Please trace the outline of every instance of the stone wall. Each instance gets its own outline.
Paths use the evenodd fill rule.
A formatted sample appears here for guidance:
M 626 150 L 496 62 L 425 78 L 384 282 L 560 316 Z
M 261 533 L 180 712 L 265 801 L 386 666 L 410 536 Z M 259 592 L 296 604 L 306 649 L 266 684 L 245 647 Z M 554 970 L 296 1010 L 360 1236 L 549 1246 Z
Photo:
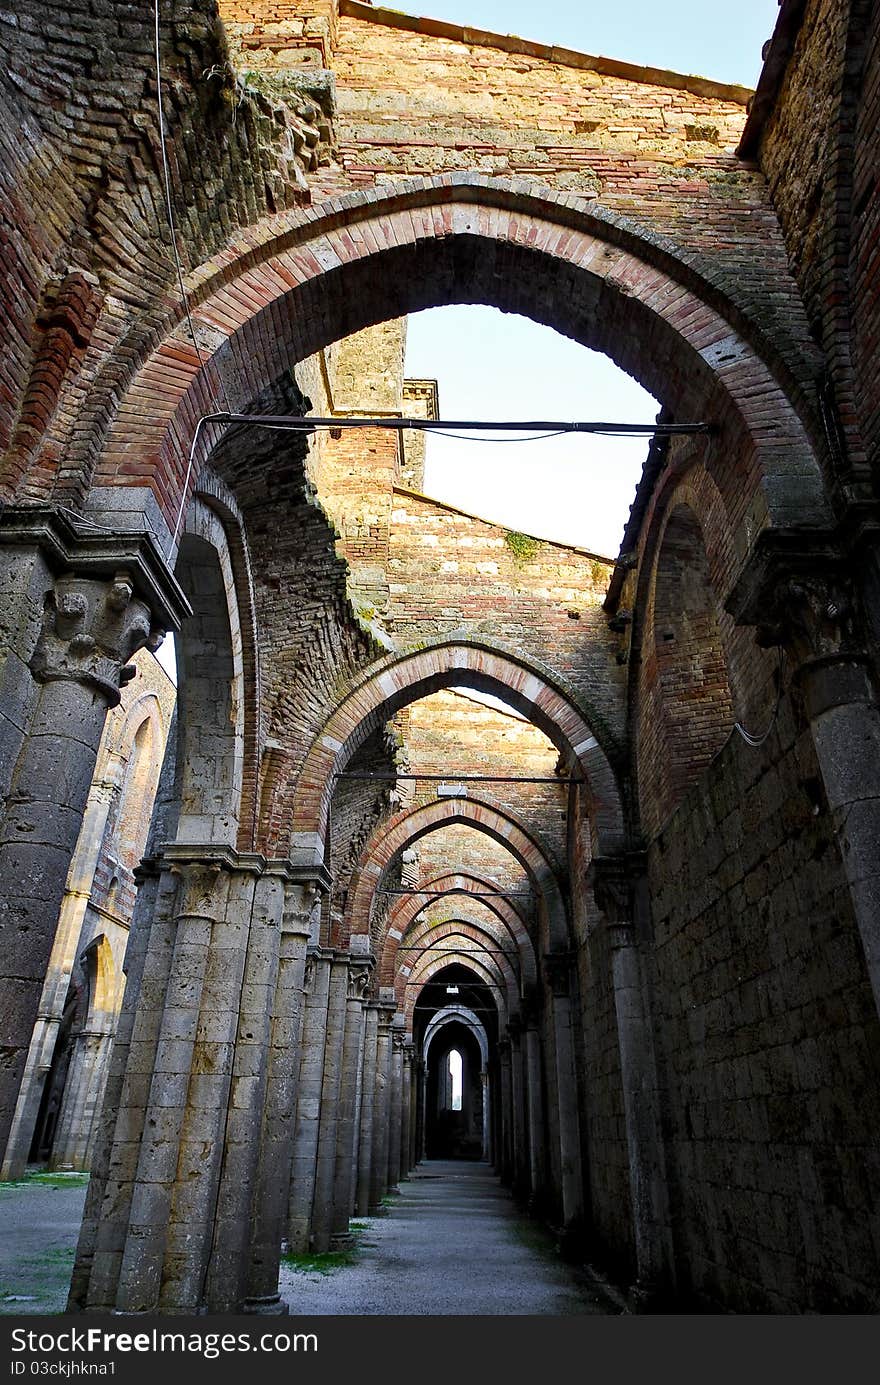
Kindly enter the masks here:
M 880 1030 L 810 738 L 796 731 L 787 698 L 781 705 L 776 731 L 761 751 L 733 737 L 650 847 L 649 868 L 653 904 L 656 1029 L 668 1091 L 667 1132 L 673 1230 L 682 1289 L 706 1301 L 753 1312 L 873 1311 L 875 1253 L 869 1223 L 876 1207 L 876 1131 L 880 1110 Z

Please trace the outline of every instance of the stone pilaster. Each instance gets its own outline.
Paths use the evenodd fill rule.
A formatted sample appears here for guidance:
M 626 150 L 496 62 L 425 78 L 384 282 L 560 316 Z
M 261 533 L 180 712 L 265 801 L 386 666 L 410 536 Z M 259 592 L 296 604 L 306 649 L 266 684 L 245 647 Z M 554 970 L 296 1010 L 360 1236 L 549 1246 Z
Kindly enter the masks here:
M 57 926 L 16 1103 L 15 1111 L 0 1172 L 2 1180 L 20 1179 L 25 1170 L 47 1075 L 50 1069 L 89 898 L 91 894 L 98 857 L 111 806 L 122 779 L 123 765 L 118 754 L 109 755 L 105 774 L 91 785 L 81 828 L 69 868 Z M 71 1064 L 72 1069 L 79 1067 L 79 1055 L 75 1054 Z M 73 1115 L 65 1093 L 68 1118 Z
M 339 1130 L 339 1116 L 349 976 L 349 960 L 346 952 L 335 953 L 330 970 L 321 1105 L 319 1121 L 319 1135 L 311 1225 L 310 1248 L 318 1254 L 329 1250 L 334 1217 L 334 1196 Z
M 544 1097 L 541 1052 L 540 1017 L 536 997 L 532 996 L 524 1011 L 523 1064 L 525 1085 L 526 1125 L 528 1143 L 529 1207 L 535 1213 L 543 1207 L 546 1189 Z
M 370 1211 L 378 1211 L 388 1186 L 388 1165 L 392 1040 L 391 1028 L 395 1007 L 393 989 L 382 987 L 380 992 L 377 1022 L 376 1055 L 371 1163 L 370 1198 Z
M 365 1006 L 373 967 L 373 959 L 369 949 L 369 938 L 356 934 L 351 941 L 351 951 L 347 960 L 347 982 L 344 1024 L 344 1037 L 339 1088 L 331 1234 L 331 1246 L 339 1248 L 347 1244 L 349 1237 L 349 1221 L 354 1209 L 357 1162 L 358 1117 L 362 1090 Z
M 754 625 L 758 645 L 783 649 L 791 672 L 791 686 L 810 728 L 877 1009 L 880 1013 L 880 716 L 875 677 L 865 643 L 866 624 L 850 568 L 840 551 L 817 541 L 812 550 L 769 541 L 761 542 L 726 605 L 740 624 Z
M 570 1240 L 577 1237 L 582 1227 L 584 1212 L 584 1186 L 578 1106 L 578 1089 L 573 1031 L 572 1000 L 574 956 L 569 953 L 552 953 L 545 956 L 544 965 L 551 996 L 558 1110 L 563 1231 Z
M 292 1253 L 301 1254 L 309 1251 L 320 1130 L 321 1104 L 330 984 L 334 953 L 328 949 L 310 947 L 306 959 L 304 979 L 304 1013 L 290 1192 L 287 1240 Z
M 513 1120 L 512 1109 L 513 1103 L 511 1065 L 511 1040 L 505 1037 L 499 1040 L 498 1048 L 499 1054 L 500 1115 L 500 1148 L 497 1169 L 503 1183 L 509 1184 L 513 1177 Z
M 515 1013 L 509 1017 L 507 1028 L 510 1046 L 511 1085 L 512 1187 L 515 1196 L 524 1200 L 528 1198 L 530 1186 L 529 1156 L 523 1052 L 523 1027 L 521 1017 Z
M 404 1045 L 403 1064 L 402 1118 L 400 1150 L 401 1148 L 401 1176 L 406 1177 L 413 1166 L 414 1160 L 412 1149 L 414 1132 L 414 1045 L 411 1040 L 407 1040 Z
M 403 1014 L 396 1014 L 392 1022 L 392 1044 L 390 1078 L 389 1119 L 388 1183 L 391 1190 L 396 1189 L 401 1177 L 401 1133 L 403 1122 L 403 1076 L 405 1033 L 405 1022 Z
M 266 1088 L 252 1225 L 247 1290 L 243 1311 L 255 1313 L 279 1312 L 278 1280 L 280 1249 L 288 1213 L 304 1011 L 304 981 L 308 942 L 316 935 L 322 894 L 329 888 L 329 877 L 311 877 L 300 872 L 286 884 L 280 930 L 278 965 L 269 1035 Z
M 122 1071 L 111 1071 L 107 1110 L 120 1094 L 115 1120 L 111 1115 L 92 1181 L 71 1293 L 71 1307 L 107 1311 L 178 1313 L 239 1310 L 245 1295 L 255 1236 L 267 1218 L 261 1200 L 267 1181 L 263 1167 L 277 1081 L 273 1043 L 288 1052 L 293 1035 L 278 1007 L 283 984 L 284 901 L 290 873 L 288 864 L 217 848 L 174 845 L 163 848 L 149 928 L 133 928 L 132 943 L 143 932 L 149 943 L 135 949 L 136 974 L 128 978 L 138 996 L 134 1021 L 120 1026 Z M 282 1228 L 278 1217 L 274 1229 L 274 1289 L 277 1294 L 277 1253 Z M 308 930 L 295 934 L 301 959 Z
M 357 1141 L 357 1163 L 355 1212 L 360 1216 L 369 1214 L 372 1188 L 373 1137 L 375 1114 L 376 1073 L 379 1009 L 378 1001 L 372 1000 L 365 1005 L 362 1071 L 362 1096 Z
M 597 904 L 609 933 L 612 981 L 617 1027 L 638 1282 L 633 1288 L 634 1302 L 643 1305 L 653 1299 L 662 1284 L 672 1282 L 673 1269 L 664 1149 L 659 1119 L 657 1075 L 650 1016 L 637 943 L 637 908 L 645 906 L 644 856 L 634 852 L 625 857 L 594 858 L 590 868 L 590 879 Z

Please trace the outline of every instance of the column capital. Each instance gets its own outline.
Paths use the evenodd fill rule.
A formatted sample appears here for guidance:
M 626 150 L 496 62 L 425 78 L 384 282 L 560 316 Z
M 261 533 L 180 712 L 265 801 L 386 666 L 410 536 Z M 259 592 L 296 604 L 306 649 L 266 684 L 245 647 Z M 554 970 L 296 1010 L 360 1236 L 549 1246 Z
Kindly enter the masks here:
M 84 516 L 80 516 L 65 508 L 48 505 L 6 506 L 0 515 L 0 543 L 26 547 L 36 547 L 43 553 L 50 568 L 57 573 L 73 573 L 82 578 L 109 580 L 121 569 L 128 574 L 136 596 L 150 610 L 154 627 L 163 631 L 180 629 L 182 620 L 193 612 L 154 535 L 146 530 L 115 530 L 102 525 L 99 529 Z
M 130 572 L 119 568 L 109 580 L 80 575 L 71 571 L 59 576 L 45 598 L 41 631 L 29 664 L 33 677 L 40 683 L 75 682 L 98 692 L 111 708 L 119 704 L 121 687 L 131 680 L 136 671 L 127 662 L 143 646 L 155 651 L 164 636 L 164 629 L 156 625 L 147 603 L 136 597 Z
M 573 970 L 577 954 L 571 951 L 546 953 L 543 959 L 545 972 L 551 992 L 554 997 L 564 997 L 570 994 Z
M 762 533 L 724 606 L 739 624 L 755 626 L 755 640 L 762 648 L 781 647 L 790 657 L 796 670 L 817 660 L 858 657 L 863 654 L 858 605 L 845 550 L 831 534 L 796 534 Z
M 368 993 L 375 964 L 372 956 L 349 954 L 347 958 L 348 969 L 347 1000 L 365 1001 Z

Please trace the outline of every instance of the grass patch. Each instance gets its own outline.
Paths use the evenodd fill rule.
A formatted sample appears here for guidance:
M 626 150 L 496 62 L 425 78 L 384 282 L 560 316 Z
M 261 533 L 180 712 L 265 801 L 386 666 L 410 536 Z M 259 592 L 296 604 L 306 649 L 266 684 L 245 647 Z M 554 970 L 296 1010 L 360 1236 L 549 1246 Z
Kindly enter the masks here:
M 357 1257 L 357 1247 L 343 1250 L 314 1254 L 310 1253 L 298 1254 L 285 1254 L 281 1256 L 281 1263 L 297 1273 L 316 1273 L 323 1276 L 330 1275 L 339 1269 L 355 1264 Z
M 369 1228 L 365 1222 L 351 1222 L 348 1228 L 355 1242 L 352 1246 L 339 1250 L 320 1253 L 282 1254 L 281 1264 L 298 1273 L 308 1273 L 326 1276 L 358 1262 L 360 1251 L 360 1242 Z
M 68 1188 L 87 1185 L 90 1175 L 86 1172 L 41 1171 L 28 1172 L 19 1180 L 6 1181 L 0 1182 L 0 1192 L 7 1190 L 15 1190 L 35 1186 L 46 1186 L 58 1189 Z

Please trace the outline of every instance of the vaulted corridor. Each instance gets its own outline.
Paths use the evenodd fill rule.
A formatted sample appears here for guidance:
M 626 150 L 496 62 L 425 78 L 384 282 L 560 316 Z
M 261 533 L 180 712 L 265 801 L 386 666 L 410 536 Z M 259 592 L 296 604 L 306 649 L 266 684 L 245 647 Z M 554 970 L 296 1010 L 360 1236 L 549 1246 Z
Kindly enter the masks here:
M 535 1222 L 518 1215 L 511 1198 L 486 1163 L 461 1160 L 425 1160 L 401 1183 L 399 1194 L 386 1199 L 386 1215 L 364 1222 L 353 1262 L 329 1273 L 294 1271 L 282 1262 L 280 1289 L 292 1315 L 542 1315 L 571 1316 L 622 1312 L 622 1301 L 586 1271 L 565 1264 L 555 1253 L 553 1240 Z
M 514 1209 L 527 1209 L 576 1263 L 614 1276 L 631 1311 L 869 1314 L 880 1303 L 880 460 L 877 142 L 880 72 L 875 3 L 783 0 L 758 90 L 412 16 L 351 0 L 155 0 L 153 19 L 116 0 L 77 9 L 22 0 L 22 16 L 0 13 L 0 187 L 0 1147 L 0 1180 L 90 1171 L 66 1311 L 182 1317 L 276 1313 L 583 1314 L 606 1310 L 595 1286 L 535 1250 Z M 521 524 L 432 491 L 427 436 L 445 434 L 458 452 L 488 427 L 516 441 L 644 438 L 641 472 L 616 555 L 541 529 L 533 499 L 559 490 L 537 461 Z M 536 348 L 504 414 L 446 412 L 440 382 L 407 365 L 407 330 L 419 313 L 473 308 L 529 321 L 635 380 L 652 405 L 647 422 L 623 418 L 579 371 L 564 413 L 531 412 L 550 358 Z M 285 1256 L 339 1255 L 359 1235 L 354 1261 L 329 1278 L 295 1277 Z M 494 352 L 480 328 L 475 378 L 482 389 Z M 177 683 L 153 659 L 171 634 Z

